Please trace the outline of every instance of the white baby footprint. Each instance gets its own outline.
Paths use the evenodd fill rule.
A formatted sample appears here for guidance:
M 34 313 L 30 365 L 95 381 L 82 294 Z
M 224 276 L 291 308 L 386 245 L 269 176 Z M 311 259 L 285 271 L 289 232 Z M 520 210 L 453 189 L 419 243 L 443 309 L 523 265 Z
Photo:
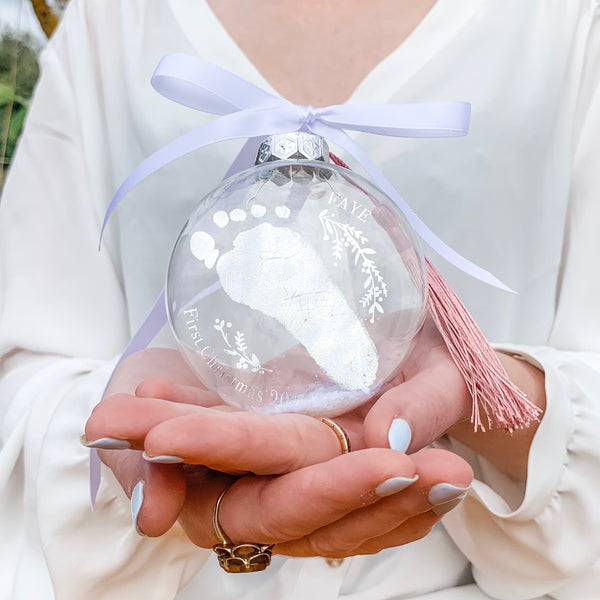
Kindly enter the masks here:
M 289 218 L 291 212 L 289 208 L 290 207 L 288 207 L 284 205 L 280 205 L 275 208 L 275 212 L 278 217 L 282 219 L 286 219 Z
M 260 204 L 254 203 L 250 208 L 250 212 L 253 217 L 256 218 L 261 218 L 266 215 L 266 210 L 267 210 L 265 206 Z
M 226 211 L 220 210 L 213 215 L 213 222 L 220 228 L 226 227 L 229 222 L 229 216 Z
M 240 209 L 234 209 L 229 213 L 229 217 L 232 221 L 237 222 L 243 222 L 246 218 L 246 213 L 244 210 Z
M 204 261 L 207 268 L 211 269 L 214 265 L 220 252 L 215 247 L 215 242 L 212 236 L 205 232 L 199 231 L 191 235 L 190 242 L 190 249 L 193 255 L 200 261 Z
M 365 328 L 348 304 L 344 296 L 330 277 L 318 254 L 298 233 L 290 229 L 264 223 L 239 233 L 233 242 L 233 249 L 221 256 L 216 265 L 223 289 L 231 299 L 275 319 L 299 341 L 325 373 L 343 389 L 368 391 L 375 380 L 379 364 L 376 349 Z

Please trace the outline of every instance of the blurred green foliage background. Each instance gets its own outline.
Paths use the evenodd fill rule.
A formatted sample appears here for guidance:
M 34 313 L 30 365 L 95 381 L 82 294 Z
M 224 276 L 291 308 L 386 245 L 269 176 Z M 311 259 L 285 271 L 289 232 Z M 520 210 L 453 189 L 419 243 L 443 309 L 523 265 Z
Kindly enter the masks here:
M 0 191 L 13 158 L 24 123 L 27 111 L 39 74 L 38 58 L 47 38 L 51 37 L 69 0 L 0 0 Z
M 0 36 L 0 158 L 1 162 L 0 185 L 3 181 L 5 173 L 10 165 L 20 133 L 22 129 L 27 110 L 39 73 L 38 55 L 40 50 L 40 43 L 28 34 L 19 34 L 5 30 Z

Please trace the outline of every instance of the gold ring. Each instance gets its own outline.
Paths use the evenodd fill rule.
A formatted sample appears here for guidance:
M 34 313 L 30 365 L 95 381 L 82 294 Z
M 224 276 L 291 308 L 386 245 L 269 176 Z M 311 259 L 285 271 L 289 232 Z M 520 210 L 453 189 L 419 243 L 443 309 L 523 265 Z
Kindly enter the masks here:
M 213 524 L 219 543 L 213 546 L 213 550 L 217 555 L 219 564 L 227 573 L 243 573 L 261 571 L 265 569 L 271 563 L 272 545 L 268 545 L 253 543 L 234 544 L 228 536 L 224 532 L 219 521 L 219 511 L 222 500 L 226 493 L 231 488 L 227 487 L 222 491 L 217 500 L 213 515 Z
M 332 429 L 339 441 L 342 455 L 351 452 L 351 447 L 350 440 L 347 434 L 341 426 L 334 421 L 324 417 L 317 418 Z

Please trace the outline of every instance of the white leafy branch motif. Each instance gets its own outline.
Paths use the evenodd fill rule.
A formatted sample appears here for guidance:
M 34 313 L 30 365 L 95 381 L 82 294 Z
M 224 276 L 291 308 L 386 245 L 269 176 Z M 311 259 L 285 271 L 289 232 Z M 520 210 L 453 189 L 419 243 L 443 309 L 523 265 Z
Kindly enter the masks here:
M 236 330 L 233 340 L 233 345 L 230 343 L 228 331 L 227 330 L 232 328 L 232 323 L 221 319 L 217 318 L 214 325 L 214 329 L 220 332 L 223 339 L 228 347 L 224 349 L 225 353 L 236 357 L 238 360 L 235 367 L 243 369 L 250 369 L 253 373 L 257 372 L 261 374 L 272 371 L 263 367 L 262 366 L 257 356 L 253 352 L 249 357 L 248 352 L 248 347 L 245 338 L 245 333 Z
M 324 240 L 331 240 L 333 248 L 332 253 L 334 260 L 334 267 L 343 256 L 344 248 L 349 248 L 354 256 L 354 265 L 358 267 L 360 262 L 361 272 L 365 274 L 364 288 L 365 292 L 360 301 L 363 308 L 368 307 L 368 313 L 370 317 L 370 322 L 374 323 L 376 313 L 385 313 L 381 302 L 388 296 L 388 288 L 376 264 L 372 258 L 377 252 L 373 249 L 365 246 L 368 242 L 368 238 L 364 236 L 363 232 L 352 226 L 335 220 L 330 217 L 326 208 L 318 215 L 324 231 Z

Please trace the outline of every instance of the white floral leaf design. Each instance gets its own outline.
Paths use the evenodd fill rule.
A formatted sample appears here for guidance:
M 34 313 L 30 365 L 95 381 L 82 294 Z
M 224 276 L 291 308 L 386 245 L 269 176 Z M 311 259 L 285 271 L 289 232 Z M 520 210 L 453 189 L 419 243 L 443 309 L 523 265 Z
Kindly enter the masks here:
M 368 238 L 362 232 L 351 225 L 334 220 L 329 214 L 328 208 L 319 213 L 318 217 L 322 225 L 324 235 L 323 239 L 327 241 L 332 238 L 332 254 L 335 261 L 341 260 L 344 247 L 349 248 L 351 253 L 354 257 L 354 267 L 360 266 L 362 272 L 366 274 L 364 285 L 366 292 L 360 300 L 360 304 L 364 308 L 368 307 L 371 323 L 375 323 L 375 313 L 383 314 L 384 312 L 381 302 L 388 294 L 388 288 L 376 264 L 372 259 L 376 254 L 376 250 L 365 246 L 368 242 Z
M 247 351 L 248 347 L 246 341 L 246 337 L 244 333 L 237 330 L 234 336 L 234 343 L 235 347 L 231 345 L 225 327 L 230 328 L 232 324 L 216 318 L 214 328 L 221 333 L 221 336 L 227 347 L 223 349 L 225 354 L 236 357 L 238 360 L 236 364 L 236 368 L 249 369 L 254 373 L 258 372 L 262 374 L 273 371 L 262 366 L 260 361 L 255 352 L 248 356 Z

